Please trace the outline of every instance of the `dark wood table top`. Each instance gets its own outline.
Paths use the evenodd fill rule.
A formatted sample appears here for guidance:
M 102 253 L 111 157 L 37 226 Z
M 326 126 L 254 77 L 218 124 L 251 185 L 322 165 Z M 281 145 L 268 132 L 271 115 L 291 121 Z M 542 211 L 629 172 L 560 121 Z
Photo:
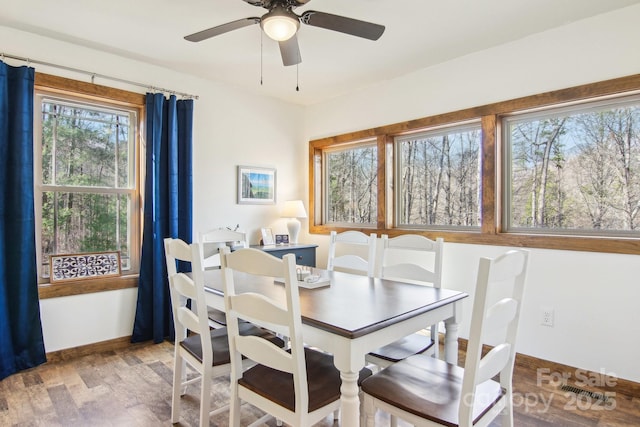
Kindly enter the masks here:
M 352 274 L 313 269 L 313 274 L 318 274 L 331 280 L 330 286 L 313 289 L 299 288 L 302 319 L 303 323 L 352 339 L 365 335 L 406 319 L 457 301 L 467 297 L 466 293 L 448 289 L 440 289 L 390 280 L 371 278 Z M 258 292 L 285 304 L 284 284 L 275 283 L 273 279 L 236 273 L 236 289 L 240 292 Z M 221 270 L 212 270 L 205 273 L 206 290 L 222 296 L 222 287 Z

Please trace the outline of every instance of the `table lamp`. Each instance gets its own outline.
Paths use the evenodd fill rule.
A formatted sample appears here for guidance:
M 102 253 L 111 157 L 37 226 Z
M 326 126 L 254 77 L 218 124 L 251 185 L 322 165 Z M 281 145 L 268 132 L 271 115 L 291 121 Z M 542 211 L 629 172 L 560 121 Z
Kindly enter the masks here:
M 298 218 L 306 218 L 307 216 L 302 200 L 292 200 L 285 202 L 281 213 L 281 217 L 288 218 L 287 226 L 290 237 L 290 244 L 298 244 L 298 235 L 300 230 L 301 224 Z

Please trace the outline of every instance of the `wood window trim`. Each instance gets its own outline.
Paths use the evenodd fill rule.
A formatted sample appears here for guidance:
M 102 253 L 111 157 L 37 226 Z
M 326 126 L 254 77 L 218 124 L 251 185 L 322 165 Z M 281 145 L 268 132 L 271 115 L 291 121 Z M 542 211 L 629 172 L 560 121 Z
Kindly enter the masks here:
M 144 122 L 145 104 L 145 95 L 133 92 L 42 73 L 36 72 L 34 85 L 36 90 L 45 91 L 49 93 L 72 94 L 77 97 L 85 98 L 89 100 L 106 100 L 112 103 L 133 108 L 137 110 L 140 124 Z M 46 283 L 39 283 L 38 288 L 39 299 L 44 299 L 132 288 L 136 288 L 138 284 L 138 272 L 117 277 L 87 279 L 54 284 Z M 140 158 L 141 153 L 139 140 L 136 149 L 136 159 Z M 141 172 L 138 167 L 138 182 L 141 187 Z M 141 198 L 138 191 L 135 197 Z
M 67 296 L 78 295 L 131 288 L 137 288 L 139 275 L 133 274 L 131 275 L 125 275 L 117 277 L 101 278 L 96 278 L 52 284 L 48 283 L 39 285 L 38 289 L 39 299 L 45 299 L 63 297 Z
M 500 116 L 516 112 L 602 97 L 635 92 L 640 92 L 640 73 L 634 75 L 548 92 L 408 121 L 309 141 L 309 234 L 327 234 L 332 231 L 358 230 L 367 233 L 387 234 L 391 237 L 409 233 L 419 234 L 431 238 L 442 237 L 448 242 L 551 249 L 640 255 L 640 238 L 633 238 L 548 234 L 505 233 L 501 229 L 502 217 L 501 210 L 501 175 Z M 393 143 L 393 137 L 434 127 L 466 121 L 480 118 L 483 132 L 481 168 L 482 172 L 482 222 L 479 231 L 465 231 L 395 228 L 391 217 L 393 210 L 393 197 L 387 193 L 386 180 L 393 169 L 388 163 L 386 146 Z M 321 195 L 316 194 L 315 160 L 325 149 L 359 140 L 374 138 L 378 140 L 378 219 L 376 227 L 339 227 L 323 224 L 316 214 Z
M 36 72 L 34 82 L 36 89 L 41 89 L 49 91 L 67 94 L 71 92 L 78 96 L 82 96 L 91 99 L 106 99 L 111 102 L 123 105 L 133 106 L 143 110 L 145 105 L 145 95 L 128 91 L 90 83 L 84 82 L 62 77 Z

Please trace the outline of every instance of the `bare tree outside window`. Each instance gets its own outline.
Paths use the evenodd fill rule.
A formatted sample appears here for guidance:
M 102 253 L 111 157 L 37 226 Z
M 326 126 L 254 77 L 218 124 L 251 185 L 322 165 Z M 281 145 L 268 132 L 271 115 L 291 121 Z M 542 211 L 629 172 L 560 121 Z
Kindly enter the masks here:
M 602 230 L 623 232 L 637 230 L 640 224 L 640 102 L 636 101 L 610 105 L 595 104 L 582 110 L 561 111 L 556 114 L 528 115 L 522 118 L 506 119 L 506 138 L 511 152 L 510 163 L 510 229 L 558 229 L 596 232 Z
M 377 149 L 375 145 L 358 145 L 360 146 L 334 151 L 326 152 L 327 200 L 327 208 L 326 212 L 328 223 L 375 224 L 377 217 Z
M 633 254 L 640 253 L 640 75 L 630 76 L 552 91 L 436 115 L 329 136 L 309 141 L 310 205 L 309 232 L 320 234 L 336 231 L 369 229 L 378 234 L 398 235 L 413 233 L 457 243 Z M 365 147 L 378 147 L 377 160 L 355 161 L 362 152 L 349 151 Z M 350 165 L 371 165 L 369 179 L 360 179 Z M 373 217 L 376 196 L 377 218 Z M 374 180 L 374 163 L 379 173 Z M 329 159 L 334 163 L 330 174 Z
M 479 153 L 481 142 L 481 131 L 478 125 L 471 128 L 453 128 L 446 131 L 430 132 L 396 138 L 396 148 L 399 172 L 395 181 L 399 183 L 398 200 L 399 211 L 398 224 L 402 226 L 478 227 L 480 223 L 479 198 L 479 184 L 480 180 Z

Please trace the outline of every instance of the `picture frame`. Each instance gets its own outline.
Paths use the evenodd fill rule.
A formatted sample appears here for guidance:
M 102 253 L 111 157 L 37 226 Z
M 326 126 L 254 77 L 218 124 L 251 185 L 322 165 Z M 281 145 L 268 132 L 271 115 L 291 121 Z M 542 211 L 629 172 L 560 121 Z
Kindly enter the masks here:
M 263 246 L 271 245 L 275 245 L 274 236 L 271 228 L 262 228 L 261 230 Z
M 237 166 L 237 204 L 276 204 L 276 168 L 245 166 Z
M 106 251 L 104 252 L 74 254 L 62 254 L 50 256 L 50 283 L 55 283 L 67 281 L 91 279 L 121 276 L 121 266 L 120 251 Z

